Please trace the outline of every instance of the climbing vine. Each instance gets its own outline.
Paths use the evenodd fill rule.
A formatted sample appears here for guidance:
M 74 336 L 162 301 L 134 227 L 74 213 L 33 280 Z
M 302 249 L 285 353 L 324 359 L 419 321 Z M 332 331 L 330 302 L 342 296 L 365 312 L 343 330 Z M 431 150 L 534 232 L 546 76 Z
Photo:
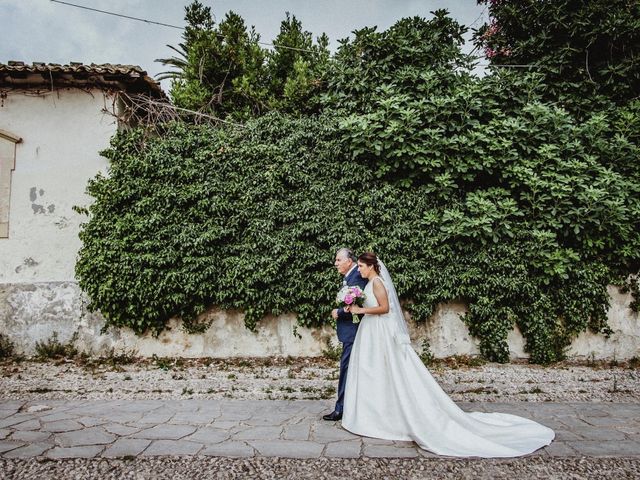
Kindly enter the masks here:
M 572 338 L 586 329 L 607 334 L 608 285 L 614 284 L 638 293 L 634 276 L 640 269 L 640 103 L 636 100 L 578 115 L 550 100 L 544 75 L 500 70 L 480 79 L 469 74 L 467 58 L 459 52 L 464 29 L 438 11 L 432 20 L 404 19 L 384 33 L 365 28 L 341 46 L 326 72 L 324 91 L 313 100 L 322 113 L 300 116 L 275 112 L 245 122 L 244 128 L 170 124 L 119 132 L 104 154 L 110 161 L 110 174 L 96 176 L 87 187 L 93 199 L 81 232 L 82 244 L 76 268 L 78 280 L 91 299 L 91 308 L 102 312 L 109 326 L 128 326 L 138 332 L 163 330 L 169 318 L 180 315 L 191 332 L 199 329 L 199 315 L 211 306 L 242 311 L 249 329 L 265 316 L 293 312 L 301 325 L 312 326 L 327 322 L 339 277 L 332 267 L 334 252 L 341 246 L 378 252 L 387 265 L 414 321 L 427 321 L 440 302 L 463 301 L 469 306 L 464 319 L 488 360 L 508 361 L 507 333 L 517 324 L 524 336 L 533 362 L 545 363 L 561 359 Z

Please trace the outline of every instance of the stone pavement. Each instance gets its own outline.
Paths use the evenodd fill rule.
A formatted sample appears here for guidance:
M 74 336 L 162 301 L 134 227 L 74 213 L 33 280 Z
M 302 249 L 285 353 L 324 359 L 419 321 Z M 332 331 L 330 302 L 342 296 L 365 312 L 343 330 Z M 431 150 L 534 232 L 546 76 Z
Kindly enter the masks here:
M 331 410 L 332 402 L 303 400 L 279 401 L 217 400 L 79 400 L 21 401 L 0 399 L 0 456 L 7 458 L 27 457 L 78 458 L 184 455 L 235 457 L 272 456 L 295 458 L 430 457 L 436 456 L 418 448 L 411 442 L 395 442 L 356 436 L 341 428 L 339 422 L 325 422 L 319 417 Z M 463 410 L 512 413 L 533 419 L 554 429 L 557 439 L 549 446 L 536 452 L 534 456 L 640 456 L 640 405 L 615 403 L 459 403 Z

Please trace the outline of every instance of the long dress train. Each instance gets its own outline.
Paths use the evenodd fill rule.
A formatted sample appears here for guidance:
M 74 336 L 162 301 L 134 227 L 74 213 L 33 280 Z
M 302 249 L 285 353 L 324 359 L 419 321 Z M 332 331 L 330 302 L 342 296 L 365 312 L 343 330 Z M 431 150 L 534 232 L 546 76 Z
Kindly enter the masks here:
M 382 315 L 365 315 L 361 321 L 352 350 L 347 378 L 342 426 L 353 433 L 365 436 L 398 441 L 414 441 L 422 448 L 441 455 L 464 457 L 515 457 L 530 453 L 551 443 L 554 437 L 554 430 L 526 418 L 504 413 L 465 412 L 458 407 L 440 387 L 409 344 L 398 343 L 396 339 L 396 323 L 390 316 L 398 313 L 391 311 Z M 378 307 L 373 291 L 374 280 L 384 282 L 379 276 L 365 286 L 365 307 Z

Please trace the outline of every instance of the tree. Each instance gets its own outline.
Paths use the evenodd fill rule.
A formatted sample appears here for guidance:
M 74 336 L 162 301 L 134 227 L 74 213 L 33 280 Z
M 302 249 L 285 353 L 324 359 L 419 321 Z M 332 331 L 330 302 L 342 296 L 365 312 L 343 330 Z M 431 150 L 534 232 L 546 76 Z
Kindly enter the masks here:
M 212 16 L 210 7 L 205 7 L 197 0 L 186 7 L 185 19 L 187 24 L 183 37 L 184 41 L 176 48 L 169 46 L 181 56 L 156 60 L 166 65 L 176 67 L 177 71 L 163 73 L 163 78 L 173 78 L 170 93 L 173 101 L 178 107 L 207 112 L 223 118 L 229 115 L 242 119 L 260 112 L 265 94 L 258 81 L 264 77 L 263 73 L 265 53 L 258 43 L 259 36 L 254 29 L 248 30 L 242 17 L 233 12 L 227 13 L 222 21 L 216 26 Z
M 475 35 L 476 44 L 484 49 L 486 57 L 496 66 L 510 64 L 531 66 L 530 71 L 541 73 L 547 89 L 546 98 L 552 101 L 559 101 L 567 108 L 576 112 L 587 112 L 606 106 L 612 102 L 619 105 L 638 98 L 640 91 L 640 3 L 636 0 L 478 0 L 482 4 L 488 4 L 491 21 L 480 28 Z
M 173 80 L 170 93 L 173 101 L 179 107 L 206 112 L 222 118 L 229 117 L 241 120 L 261 115 L 268 111 L 276 109 L 285 111 L 308 112 L 317 110 L 311 98 L 323 87 L 321 77 L 329 60 L 328 37 L 322 34 L 314 45 L 311 34 L 303 30 L 301 22 L 287 13 L 272 51 L 260 46 L 260 37 L 253 27 L 248 30 L 241 16 L 229 11 L 217 26 L 213 20 L 210 7 L 205 7 L 197 0 L 185 8 L 187 25 L 179 47 L 167 46 L 179 55 L 156 60 L 175 69 L 161 74 L 160 78 L 169 78 Z

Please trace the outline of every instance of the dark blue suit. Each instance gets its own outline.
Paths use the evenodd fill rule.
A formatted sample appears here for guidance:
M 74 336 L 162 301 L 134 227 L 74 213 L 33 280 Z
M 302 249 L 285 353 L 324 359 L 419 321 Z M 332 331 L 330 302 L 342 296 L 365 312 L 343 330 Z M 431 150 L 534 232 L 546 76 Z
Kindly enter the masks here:
M 337 330 L 338 340 L 343 343 L 343 348 L 340 363 L 340 372 L 338 390 L 338 396 L 335 408 L 336 413 L 343 413 L 344 396 L 348 367 L 352 347 L 358 329 L 359 323 L 353 323 L 352 314 L 346 312 L 341 308 L 338 309 Z M 343 285 L 353 286 L 357 286 L 364 290 L 368 280 L 362 277 L 356 267 L 344 277 Z

